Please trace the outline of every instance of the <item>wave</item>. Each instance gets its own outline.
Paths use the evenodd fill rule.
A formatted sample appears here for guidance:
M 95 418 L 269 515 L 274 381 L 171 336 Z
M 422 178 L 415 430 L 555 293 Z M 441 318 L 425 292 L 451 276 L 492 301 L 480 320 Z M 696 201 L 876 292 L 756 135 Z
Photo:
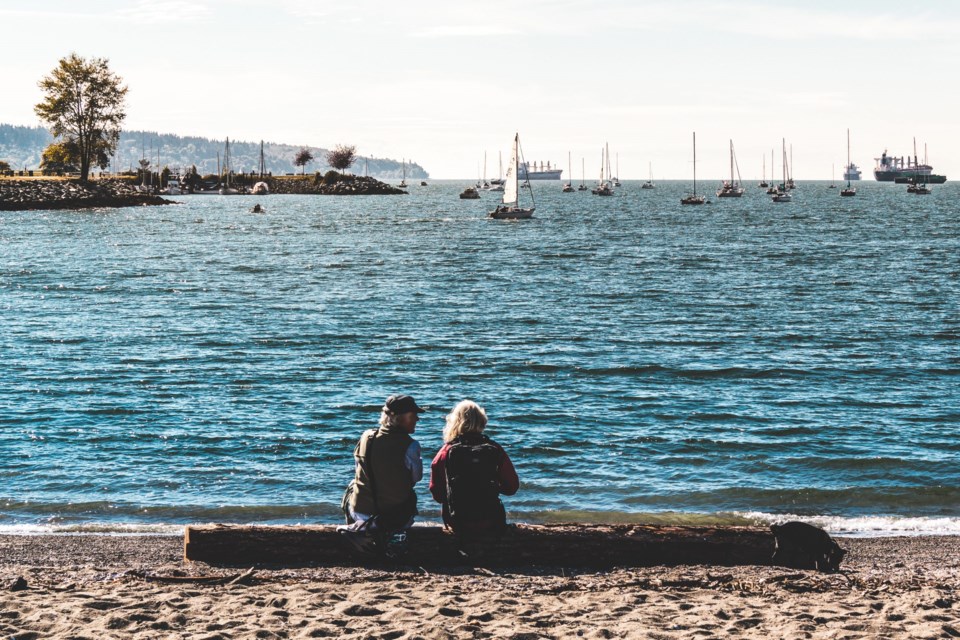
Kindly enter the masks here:
M 630 524 L 680 526 L 747 526 L 762 527 L 789 521 L 801 521 L 817 526 L 838 537 L 951 536 L 960 536 L 960 518 L 942 517 L 918 517 L 897 515 L 849 516 L 772 513 L 757 511 L 697 512 L 639 512 L 564 510 L 546 510 L 542 511 L 508 512 L 510 522 L 533 524 L 586 523 L 595 524 Z M 114 522 L 107 521 L 55 524 L 0 524 L 0 535 L 108 535 L 131 536 L 182 536 L 187 525 L 198 521 L 168 523 Z M 329 518 L 308 521 L 277 518 L 250 520 L 220 520 L 216 521 L 240 524 L 339 524 L 339 520 Z M 440 525 L 439 513 L 431 510 L 421 514 L 417 521 L 418 526 Z

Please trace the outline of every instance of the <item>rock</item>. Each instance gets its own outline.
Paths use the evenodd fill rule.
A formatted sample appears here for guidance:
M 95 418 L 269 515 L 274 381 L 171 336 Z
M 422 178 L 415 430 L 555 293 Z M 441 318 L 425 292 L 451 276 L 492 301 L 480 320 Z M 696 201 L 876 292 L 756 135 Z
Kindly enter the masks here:
M 23 591 L 29 589 L 28 583 L 22 576 L 18 576 L 16 580 L 8 587 L 8 590 L 14 592 Z

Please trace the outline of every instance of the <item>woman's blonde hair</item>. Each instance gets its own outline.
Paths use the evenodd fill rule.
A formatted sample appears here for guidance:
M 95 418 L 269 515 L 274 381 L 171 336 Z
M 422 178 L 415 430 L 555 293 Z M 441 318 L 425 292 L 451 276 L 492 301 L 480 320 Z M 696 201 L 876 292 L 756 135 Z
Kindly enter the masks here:
M 446 416 L 446 423 L 443 432 L 444 443 L 448 443 L 463 435 L 471 433 L 482 433 L 487 424 L 487 416 L 485 410 L 473 401 L 463 400 L 455 406 L 451 412 Z

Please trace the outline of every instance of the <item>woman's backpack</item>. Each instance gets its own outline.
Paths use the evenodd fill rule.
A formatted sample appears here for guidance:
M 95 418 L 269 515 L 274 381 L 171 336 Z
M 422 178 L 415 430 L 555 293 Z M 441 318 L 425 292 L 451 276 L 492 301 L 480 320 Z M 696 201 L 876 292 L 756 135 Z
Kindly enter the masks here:
M 446 483 L 448 512 L 455 531 L 478 527 L 488 531 L 502 529 L 506 524 L 505 510 L 499 496 L 499 468 L 502 456 L 501 451 L 486 435 L 469 435 L 457 439 L 450 443 L 446 460 Z

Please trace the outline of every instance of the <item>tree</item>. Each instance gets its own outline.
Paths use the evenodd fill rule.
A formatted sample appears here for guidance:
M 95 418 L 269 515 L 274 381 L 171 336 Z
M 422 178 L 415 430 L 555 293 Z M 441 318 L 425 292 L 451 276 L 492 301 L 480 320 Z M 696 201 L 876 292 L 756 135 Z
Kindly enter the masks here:
M 12 170 L 11 169 L 10 165 L 8 162 L 0 160 L 0 172 L 4 172 Z
M 303 167 L 302 174 L 306 175 L 305 174 L 305 166 L 309 163 L 315 159 L 311 151 L 307 148 L 302 148 L 296 155 L 294 161 L 295 166 L 299 166 Z
M 69 141 L 51 143 L 42 152 L 40 167 L 44 175 L 57 174 L 76 171 L 79 158 L 79 152 L 76 144 Z
M 38 83 L 45 97 L 34 109 L 40 119 L 49 125 L 51 134 L 62 142 L 74 145 L 82 181 L 87 181 L 91 166 L 106 168 L 110 156 L 115 152 L 120 133 L 120 127 L 125 117 L 125 97 L 129 88 L 122 85 L 122 80 L 109 69 L 107 58 L 92 58 L 88 60 L 72 53 L 59 61 L 56 68 Z
M 356 158 L 356 146 L 351 146 L 337 145 L 335 149 L 327 154 L 326 159 L 328 164 L 335 169 L 342 171 L 346 169 L 352 165 Z

